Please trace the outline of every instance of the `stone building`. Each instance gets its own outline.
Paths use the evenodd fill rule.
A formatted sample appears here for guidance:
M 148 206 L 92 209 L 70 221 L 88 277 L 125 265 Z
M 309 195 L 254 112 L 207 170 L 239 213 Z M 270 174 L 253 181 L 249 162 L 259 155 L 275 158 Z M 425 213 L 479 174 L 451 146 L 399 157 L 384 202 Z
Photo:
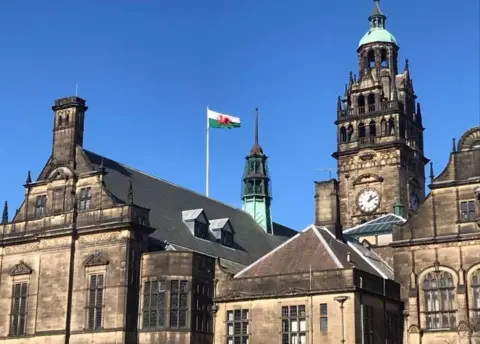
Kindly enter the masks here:
M 392 244 L 394 256 L 395 279 L 400 283 L 402 298 L 405 302 L 408 313 L 408 342 L 413 344 L 418 343 L 480 343 L 480 171 L 480 127 L 475 127 L 464 133 L 456 146 L 454 142 L 450 158 L 445 169 L 435 179 L 431 168 L 431 191 L 416 212 L 403 224 L 394 227 Z
M 131 168 L 85 149 L 83 145 L 84 121 L 87 108 L 85 100 L 78 97 L 57 99 L 53 107 L 54 120 L 52 153 L 37 179 L 33 181 L 29 172 L 25 184 L 24 201 L 10 221 L 5 202 L 0 231 L 0 343 L 211 343 L 213 327 L 211 311 L 215 258 L 229 271 L 238 272 L 294 235 L 295 231 L 270 221 L 268 228 L 256 222 L 250 214 Z M 253 157 L 259 152 L 252 150 L 249 156 Z

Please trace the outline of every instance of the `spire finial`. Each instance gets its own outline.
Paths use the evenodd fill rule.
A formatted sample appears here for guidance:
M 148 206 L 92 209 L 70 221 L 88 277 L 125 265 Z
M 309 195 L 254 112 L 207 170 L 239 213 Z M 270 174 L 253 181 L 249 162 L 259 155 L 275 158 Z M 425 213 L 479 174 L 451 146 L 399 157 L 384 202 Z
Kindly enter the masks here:
M 454 138 L 452 138 L 452 152 L 456 152 L 456 139 Z
M 385 23 L 386 17 L 381 11 L 379 7 L 379 0 L 374 0 L 374 7 L 372 12 L 369 18 L 370 24 L 370 29 L 384 29 L 385 27 Z
M 421 106 L 419 102 L 417 104 L 417 116 L 421 116 Z
M 9 202 L 5 201 L 3 211 L 2 217 L 2 221 L 1 224 L 4 225 L 8 223 L 8 203 Z
M 351 87 L 354 82 L 353 76 L 353 72 L 351 70 L 349 73 L 349 86 Z
M 259 125 L 258 124 L 258 107 L 256 107 L 255 112 L 254 132 L 254 143 L 250 151 L 251 156 L 252 155 L 256 155 L 256 154 L 260 155 L 263 154 L 263 151 L 260 145 L 259 146 L 258 129 Z
M 409 60 L 407 59 L 405 59 L 404 71 L 409 71 Z
M 346 99 L 348 96 L 348 86 L 346 83 L 345 85 L 344 98 Z
M 430 183 L 433 183 L 434 176 L 433 167 L 433 162 L 430 162 Z
M 127 200 L 128 204 L 133 205 L 133 190 L 132 181 L 130 178 L 129 183 L 129 184 L 127 196 Z
M 30 171 L 28 171 L 26 181 L 25 183 L 27 184 L 31 184 L 32 182 L 31 175 Z
M 342 105 L 341 98 L 342 97 L 338 96 L 337 101 L 337 112 L 340 113 L 341 113 L 342 109 Z
M 258 105 L 255 110 L 255 121 L 254 138 L 254 143 L 258 145 L 258 113 Z

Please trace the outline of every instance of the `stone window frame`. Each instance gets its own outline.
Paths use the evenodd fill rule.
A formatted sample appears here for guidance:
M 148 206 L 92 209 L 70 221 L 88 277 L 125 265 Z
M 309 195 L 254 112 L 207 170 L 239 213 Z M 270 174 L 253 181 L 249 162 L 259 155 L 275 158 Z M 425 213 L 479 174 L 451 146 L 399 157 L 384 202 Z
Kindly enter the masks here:
M 307 309 L 307 303 L 297 302 L 293 302 L 295 303 L 282 304 L 280 308 L 281 330 L 280 344 L 301 343 L 300 338 L 303 334 L 305 339 L 306 344 L 308 339 L 307 335 L 308 331 L 307 320 L 308 316 Z M 292 321 L 296 321 L 297 328 L 294 330 L 292 325 Z M 301 327 L 301 322 L 304 321 L 305 327 L 302 331 Z M 292 335 L 296 336 L 296 341 L 292 341 Z M 285 324 L 288 324 L 288 327 L 285 327 Z M 292 313 L 295 308 L 296 311 Z M 303 312 L 301 311 L 303 308 Z
M 107 284 L 108 278 L 107 270 L 108 266 L 106 263 L 105 265 L 85 266 L 85 307 L 84 326 L 84 330 L 90 332 L 100 331 L 104 329 L 105 321 L 106 297 L 105 298 L 106 292 L 108 288 Z M 90 283 L 92 275 L 103 275 L 103 284 L 101 314 L 101 318 L 100 327 L 96 327 L 92 329 L 89 328 L 89 305 L 90 287 Z
M 225 343 L 228 344 L 248 344 L 251 336 L 250 326 L 251 320 L 251 311 L 249 308 L 237 307 L 227 308 L 225 311 Z M 234 318 L 236 314 L 240 314 L 238 318 Z M 238 333 L 234 333 L 236 328 L 238 329 Z
M 474 199 L 467 199 L 465 200 L 460 200 L 459 203 L 459 221 L 462 222 L 472 222 L 476 221 L 477 212 L 476 205 L 477 201 Z M 466 203 L 466 210 L 462 210 L 462 205 Z M 465 218 L 464 215 L 468 215 Z
M 11 281 L 10 285 L 11 291 L 10 307 L 9 320 L 9 326 L 8 330 L 9 336 L 14 337 L 22 337 L 27 335 L 28 316 L 29 314 L 28 310 L 32 284 L 31 281 L 31 272 L 27 274 L 17 275 L 11 276 Z M 13 321 L 14 313 L 13 315 L 14 299 L 14 289 L 16 284 L 23 284 L 24 282 L 27 286 L 27 289 L 25 307 L 24 322 L 24 326 L 23 333 L 15 334 L 13 332 Z
M 471 318 L 480 317 L 480 264 L 474 264 L 468 271 L 466 277 L 466 283 L 468 287 L 467 291 L 469 308 Z M 474 275 L 477 277 L 476 284 L 474 284 Z M 475 294 L 477 294 L 477 302 L 475 302 Z
M 142 308 L 141 317 L 141 329 L 146 330 L 156 330 L 164 329 L 168 327 L 167 318 L 169 300 L 168 293 L 168 280 L 165 278 L 150 278 L 142 281 L 141 294 L 141 310 Z M 152 287 L 153 283 L 157 283 L 157 307 L 155 307 L 156 315 L 155 326 L 151 326 L 145 327 L 145 307 L 146 295 L 149 295 L 148 301 L 151 305 L 151 299 L 152 291 Z M 163 325 L 161 326 L 158 325 L 159 321 L 159 312 L 160 308 L 158 306 L 158 294 L 163 293 L 164 304 L 163 311 Z M 160 285 L 163 281 L 163 291 L 160 290 Z M 149 293 L 147 294 L 146 293 L 147 282 L 149 289 Z M 149 306 L 148 312 L 153 311 Z
M 192 285 L 192 280 L 183 278 L 172 278 L 168 280 L 169 286 L 169 292 L 170 296 L 168 305 L 169 315 L 168 328 L 173 329 L 189 329 L 191 320 L 191 309 L 190 305 L 191 301 Z M 184 310 L 185 314 L 185 322 L 183 326 L 180 325 L 181 314 Z M 176 311 L 177 313 L 177 324 L 175 325 L 171 322 L 174 318 L 172 313 Z M 174 294 L 178 294 L 178 299 L 177 304 L 173 307 Z M 185 307 L 181 306 L 182 295 L 186 295 Z M 173 288 L 174 286 L 174 282 L 178 282 L 178 291 L 174 292 Z M 183 282 L 186 282 L 186 290 L 182 289 Z
M 81 211 L 87 211 L 91 209 L 92 199 L 92 190 L 91 186 L 84 186 L 86 187 L 81 187 L 78 194 L 78 210 Z
M 138 322 L 137 322 L 139 330 L 145 332 L 173 329 L 179 331 L 189 330 L 191 325 L 191 315 L 192 311 L 191 307 L 192 293 L 192 276 L 161 275 L 157 276 L 141 277 L 140 283 L 141 283 L 139 290 L 139 303 Z M 165 281 L 165 309 L 164 307 L 165 314 L 164 321 L 165 325 L 162 329 L 148 328 L 143 328 L 143 318 L 144 304 L 143 299 L 145 284 L 145 282 L 157 281 L 159 280 Z M 176 281 L 187 281 L 188 283 L 186 323 L 185 327 L 170 327 L 171 313 L 171 281 Z
M 46 192 L 45 194 L 37 195 L 35 199 L 34 212 L 34 216 L 36 219 L 44 217 L 46 214 L 46 207 L 48 198 Z
M 212 320 L 209 313 L 209 307 L 211 304 L 211 294 L 208 282 L 202 279 L 197 279 L 192 281 L 192 321 L 194 322 L 192 325 L 192 331 L 200 332 L 205 333 L 212 333 L 213 327 Z
M 319 307 L 320 325 L 320 331 L 323 335 L 324 334 L 328 333 L 328 304 L 326 303 L 320 303 Z
M 419 295 L 419 305 L 421 318 L 420 320 L 421 328 L 428 331 L 449 330 L 455 329 L 458 324 L 458 299 L 456 296 L 457 291 L 457 287 L 459 279 L 457 272 L 453 269 L 446 266 L 437 264 L 436 266 L 432 266 L 423 270 L 419 275 L 418 279 Z M 425 306 L 425 295 L 423 287 L 425 277 L 429 274 L 433 273 L 438 274 L 444 272 L 448 272 L 452 277 L 452 283 L 453 287 L 449 289 L 451 289 L 453 297 L 451 310 L 445 310 L 445 311 L 441 309 L 437 312 L 434 313 L 442 316 L 445 312 L 455 316 L 454 326 L 447 328 L 439 328 L 431 327 L 427 328 L 427 320 Z

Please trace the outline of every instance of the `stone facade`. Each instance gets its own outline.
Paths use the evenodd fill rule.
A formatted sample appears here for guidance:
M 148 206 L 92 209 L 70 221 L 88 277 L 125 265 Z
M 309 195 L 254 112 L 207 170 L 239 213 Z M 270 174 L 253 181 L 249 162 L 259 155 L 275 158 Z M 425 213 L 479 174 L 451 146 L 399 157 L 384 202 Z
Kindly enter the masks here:
M 431 170 L 432 181 L 430 185 L 431 191 L 419 208 L 405 224 L 395 227 L 392 244 L 394 256 L 395 279 L 401 284 L 401 293 L 409 314 L 408 319 L 408 333 L 409 343 L 438 343 L 453 342 L 457 343 L 478 342 L 480 335 L 469 331 L 477 332 L 480 325 L 480 233 L 480 127 L 475 127 L 465 133 L 451 154 L 447 166 L 438 177 L 434 178 Z

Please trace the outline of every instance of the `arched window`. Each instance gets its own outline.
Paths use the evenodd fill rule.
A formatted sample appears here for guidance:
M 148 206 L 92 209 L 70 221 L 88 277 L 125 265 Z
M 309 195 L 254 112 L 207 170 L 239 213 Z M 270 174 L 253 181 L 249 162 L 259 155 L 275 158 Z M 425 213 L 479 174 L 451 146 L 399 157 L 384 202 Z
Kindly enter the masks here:
M 370 93 L 367 98 L 368 106 L 368 111 L 371 112 L 375 111 L 375 95 L 372 93 Z
M 372 120 L 371 122 L 370 120 L 369 127 L 369 136 L 371 137 L 375 137 L 376 135 L 376 124 L 374 120 Z
M 369 50 L 371 51 L 368 51 L 368 62 L 369 68 L 374 68 L 375 66 L 375 54 L 373 50 Z
M 384 68 L 388 68 L 389 63 L 388 62 L 387 50 L 386 49 L 382 49 L 381 52 L 381 67 Z
M 472 298 L 471 303 L 472 317 L 480 317 L 480 269 L 479 269 L 472 273 L 471 280 Z
M 388 135 L 395 135 L 395 123 L 393 118 L 390 118 L 388 121 Z
M 352 125 L 349 125 L 347 129 L 347 142 L 352 142 L 354 139 L 354 130 Z
M 366 136 L 366 132 L 364 123 L 362 121 L 358 126 L 358 137 L 360 138 L 364 138 Z
M 57 122 L 57 126 L 60 127 L 62 126 L 62 122 L 63 118 L 60 116 L 58 116 Z
M 382 119 L 381 122 L 380 127 L 381 125 L 381 135 L 384 136 L 386 135 L 388 131 L 387 122 L 385 119 Z
M 340 142 L 342 142 L 342 143 L 347 141 L 347 133 L 346 128 L 342 126 L 340 129 Z
M 358 113 L 361 114 L 365 113 L 365 97 L 362 95 L 360 95 L 357 100 L 358 106 Z
M 427 329 L 450 329 L 456 327 L 456 311 L 454 307 L 455 295 L 455 289 L 452 275 L 445 271 L 440 271 L 438 272 L 429 272 L 424 278 L 423 283 L 424 305 L 425 323 Z

